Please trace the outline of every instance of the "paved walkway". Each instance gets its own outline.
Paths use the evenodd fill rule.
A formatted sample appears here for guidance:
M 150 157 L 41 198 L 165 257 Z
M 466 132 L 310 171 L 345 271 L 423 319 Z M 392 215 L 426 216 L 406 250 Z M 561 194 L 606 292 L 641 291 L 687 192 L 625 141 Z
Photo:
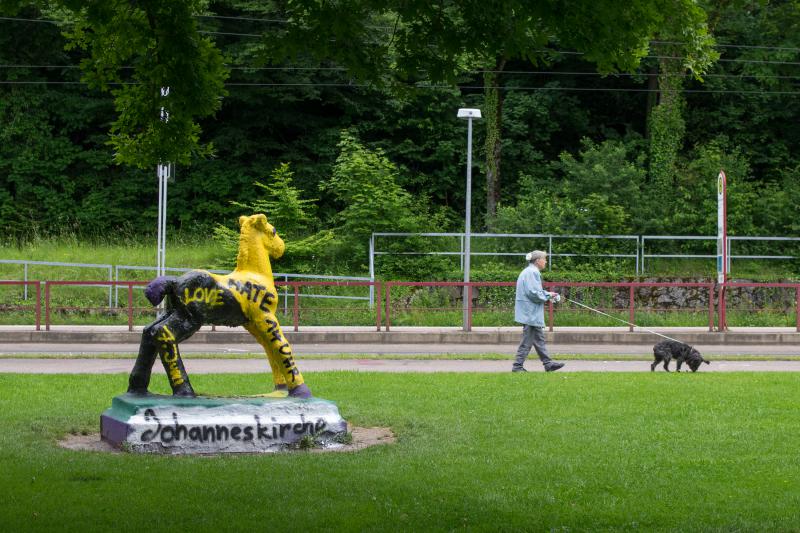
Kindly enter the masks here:
M 319 360 L 298 358 L 298 365 L 303 373 L 330 371 L 393 372 L 470 372 L 503 373 L 510 371 L 512 361 L 510 356 L 507 361 L 497 360 L 424 360 L 404 359 L 400 360 L 360 359 Z M 0 360 L 0 373 L 79 374 L 102 374 L 129 373 L 133 365 L 133 359 L 32 359 L 6 358 Z M 267 360 L 249 359 L 190 359 L 183 360 L 189 374 L 204 373 L 270 373 Z M 800 372 L 800 361 L 715 361 L 708 365 L 703 365 L 698 372 L 738 372 L 742 371 L 773 372 Z M 569 360 L 560 372 L 650 372 L 650 363 L 646 361 L 578 361 Z M 531 372 L 543 372 L 541 364 L 536 361 L 529 361 L 526 366 Z M 158 362 L 154 367 L 154 373 L 164 373 Z M 670 368 L 676 368 L 674 361 Z
M 459 343 L 437 344 L 394 344 L 350 343 L 316 344 L 293 344 L 294 351 L 298 356 L 320 354 L 385 354 L 410 355 L 504 353 L 510 356 L 515 353 L 518 344 L 467 344 Z M 0 357 L 17 354 L 48 354 L 66 356 L 90 356 L 94 354 L 127 354 L 135 356 L 139 348 L 138 344 L 124 343 L 0 343 Z M 696 348 L 702 353 L 709 356 L 726 356 L 751 355 L 785 357 L 800 357 L 800 345 L 710 345 L 696 344 Z M 652 344 L 567 344 L 549 343 L 549 349 L 553 355 L 574 354 L 591 354 L 626 355 L 652 356 Z M 234 344 L 218 343 L 182 343 L 179 350 L 186 354 L 264 354 L 261 346 L 255 343 Z
M 425 342 L 418 339 L 423 334 L 456 332 L 459 328 L 425 328 L 403 327 L 398 342 L 296 342 L 293 347 L 300 367 L 303 372 L 334 371 L 420 372 L 508 372 L 518 340 L 519 328 L 475 328 L 476 332 L 487 331 L 500 331 L 508 334 L 502 343 L 482 344 L 463 342 L 463 338 L 453 337 L 451 342 Z M 138 346 L 139 330 L 126 342 L 31 342 L 13 334 L 32 330 L 30 326 L 0 326 L 6 337 L 0 344 L 0 372 L 39 373 L 126 373 L 130 371 Z M 735 328 L 741 342 L 695 344 L 696 348 L 714 363 L 701 368 L 701 372 L 758 371 L 800 371 L 800 342 L 795 343 L 796 328 Z M 599 354 L 609 356 L 605 361 L 568 361 L 562 372 L 649 372 L 649 361 L 617 361 L 620 356 L 652 357 L 652 344 L 641 344 L 643 339 L 636 337 L 619 334 L 624 342 L 598 342 L 576 344 L 549 342 L 552 356 L 571 354 Z M 253 342 L 187 342 L 180 345 L 184 354 L 260 354 L 254 359 L 208 359 L 191 357 L 185 360 L 189 373 L 267 373 L 269 369 L 260 346 Z M 440 354 L 473 354 L 477 353 L 499 353 L 508 355 L 508 360 L 424 360 L 414 356 Z M 381 355 L 388 354 L 407 356 L 402 359 L 307 359 L 303 356 L 340 353 Z M 344 335 L 373 331 L 372 327 L 319 327 L 307 326 L 304 331 Z M 97 331 L 107 333 L 126 331 L 124 326 L 53 326 L 55 330 L 78 332 Z M 600 332 L 617 334 L 626 332 L 628 328 L 556 328 L 557 331 L 588 335 Z M 659 332 L 679 338 L 707 330 L 707 328 L 655 328 Z M 736 355 L 794 358 L 798 360 L 770 361 L 735 361 Z M 13 357 L 17 354 L 45 354 L 58 356 L 46 359 Z M 533 360 L 528 363 L 530 371 L 542 371 L 538 361 Z M 94 354 L 118 354 L 112 359 L 90 358 Z M 752 343 L 754 338 L 775 340 L 771 343 Z M 715 357 L 732 359 L 714 361 Z

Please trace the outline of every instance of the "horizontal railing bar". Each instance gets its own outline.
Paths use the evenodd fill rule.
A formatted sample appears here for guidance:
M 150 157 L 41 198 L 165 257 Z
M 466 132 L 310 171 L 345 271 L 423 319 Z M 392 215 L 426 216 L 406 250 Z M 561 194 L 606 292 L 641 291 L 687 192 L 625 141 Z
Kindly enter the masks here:
M 0 259 L 0 263 L 9 264 L 32 264 L 50 266 L 73 266 L 89 268 L 100 268 L 107 269 L 114 266 L 110 264 L 89 264 L 81 263 L 59 262 L 36 261 L 20 260 L 12 260 Z
M 602 235 L 584 234 L 566 235 L 544 234 L 507 234 L 485 233 L 470 233 L 471 237 L 476 238 L 495 238 L 499 237 L 504 238 L 584 238 L 601 239 L 605 238 L 612 239 L 638 239 L 639 235 Z M 376 232 L 371 235 L 376 236 L 415 237 L 464 237 L 466 233 L 405 233 L 383 232 Z
M 718 256 L 716 254 L 712 255 L 702 254 L 643 254 L 642 257 L 647 258 L 715 258 Z
M 273 273 L 273 277 L 287 277 L 305 279 L 337 279 L 360 280 L 367 281 L 371 278 L 365 277 L 344 276 L 324 275 L 306 274 L 284 273 Z M 163 270 L 169 271 L 182 272 L 188 272 L 194 270 L 202 270 L 213 273 L 220 274 L 225 274 L 230 273 L 230 270 L 220 270 L 202 269 L 184 268 L 168 267 Z M 157 267 L 150 267 L 130 265 L 120 265 L 115 268 L 122 270 L 157 270 Z
M 663 236 L 647 235 L 643 235 L 641 239 L 654 240 L 715 240 L 718 238 L 715 236 Z
M 615 257 L 636 258 L 638 254 L 581 254 L 559 253 L 554 252 L 548 255 L 551 257 Z M 374 252 L 373 255 L 442 255 L 463 256 L 462 252 Z M 470 255 L 475 256 L 523 256 L 528 252 L 471 252 Z
M 786 241 L 800 241 L 800 237 L 769 237 L 747 236 L 729 236 L 728 239 L 731 240 L 763 240 Z

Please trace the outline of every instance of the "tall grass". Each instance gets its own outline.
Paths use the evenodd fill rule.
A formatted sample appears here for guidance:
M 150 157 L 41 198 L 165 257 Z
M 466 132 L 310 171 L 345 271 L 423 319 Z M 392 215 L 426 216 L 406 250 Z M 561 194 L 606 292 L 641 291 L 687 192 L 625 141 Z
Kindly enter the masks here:
M 36 238 L 20 246 L 8 245 L 0 247 L 0 259 L 98 264 L 155 266 L 157 251 L 155 234 L 152 239 L 124 234 L 103 236 L 88 240 L 69 234 L 51 238 Z M 183 268 L 212 268 L 221 261 L 219 246 L 215 244 L 210 235 L 199 235 L 184 233 L 168 234 L 166 250 L 166 263 L 168 267 Z M 66 267 L 41 267 L 32 265 L 29 269 L 29 279 L 90 279 L 94 276 L 103 275 L 103 270 L 91 270 Z M 0 270 L 4 275 L 13 269 L 21 273 L 22 266 L 0 265 Z

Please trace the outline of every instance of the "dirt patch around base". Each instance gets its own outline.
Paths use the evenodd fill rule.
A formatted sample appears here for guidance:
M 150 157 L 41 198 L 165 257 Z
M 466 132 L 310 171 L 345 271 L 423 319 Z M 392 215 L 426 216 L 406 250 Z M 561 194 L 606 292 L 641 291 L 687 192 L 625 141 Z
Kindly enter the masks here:
M 289 448 L 276 453 L 306 453 L 351 452 L 377 445 L 394 443 L 396 438 L 390 428 L 384 427 L 363 428 L 357 427 L 349 427 L 348 430 L 352 437 L 352 442 L 345 444 L 337 444 L 326 447 L 320 447 L 304 449 L 297 449 Z M 57 443 L 62 447 L 71 450 L 97 452 L 124 453 L 123 451 L 102 440 L 99 433 L 70 435 L 69 434 Z M 224 455 L 222 454 L 208 454 L 212 455 Z

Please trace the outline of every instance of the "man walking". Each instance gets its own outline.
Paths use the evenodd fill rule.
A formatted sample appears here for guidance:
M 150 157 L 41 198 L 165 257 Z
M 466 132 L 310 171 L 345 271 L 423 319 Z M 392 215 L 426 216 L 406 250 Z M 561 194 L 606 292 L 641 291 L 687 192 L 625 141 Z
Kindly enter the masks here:
M 515 302 L 515 321 L 523 325 L 523 332 L 522 339 L 516 354 L 516 358 L 512 367 L 512 372 L 527 372 L 523 365 L 533 347 L 535 349 L 547 372 L 555 371 L 563 367 L 564 363 L 553 361 L 549 356 L 545 342 L 544 327 L 544 303 L 550 300 L 556 302 L 560 301 L 560 297 L 557 293 L 545 291 L 542 286 L 540 271 L 547 265 L 547 254 L 543 251 L 536 250 L 526 254 L 526 260 L 530 263 L 520 274 L 517 280 Z

